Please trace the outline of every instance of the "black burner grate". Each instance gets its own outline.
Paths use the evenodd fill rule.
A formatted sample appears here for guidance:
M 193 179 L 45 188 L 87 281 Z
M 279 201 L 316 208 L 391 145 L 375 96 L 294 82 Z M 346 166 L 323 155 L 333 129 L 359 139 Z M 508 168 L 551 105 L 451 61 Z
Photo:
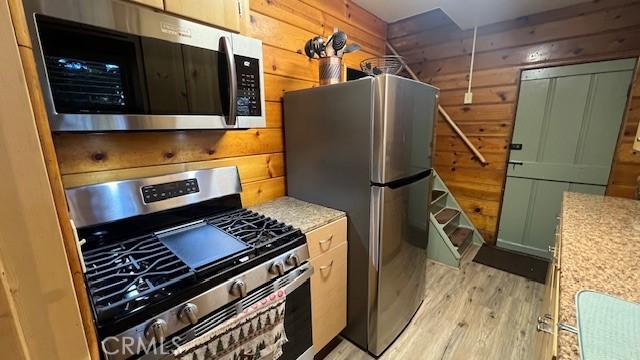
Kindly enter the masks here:
M 291 235 L 299 233 L 299 230 L 287 225 L 249 210 L 243 209 L 209 220 L 209 223 L 250 245 L 257 248 L 264 247 L 271 247 L 286 239 Z
M 194 275 L 192 271 L 172 252 L 154 236 L 131 239 L 131 240 L 85 253 L 84 257 L 87 270 L 86 275 L 87 282 L 98 318 L 109 317 L 116 313 L 133 309 L 138 305 L 149 299 L 162 293 L 166 295 L 171 286 Z

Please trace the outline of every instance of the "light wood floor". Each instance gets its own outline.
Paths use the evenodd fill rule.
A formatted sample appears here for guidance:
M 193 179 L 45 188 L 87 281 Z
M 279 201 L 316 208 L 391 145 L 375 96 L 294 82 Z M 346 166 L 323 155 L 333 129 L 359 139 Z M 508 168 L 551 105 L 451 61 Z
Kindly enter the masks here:
M 505 359 L 534 359 L 536 333 L 535 326 L 544 291 L 544 285 L 533 282 L 521 277 L 472 262 L 478 248 L 474 246 L 464 255 L 462 269 L 457 270 L 430 261 L 427 266 L 427 283 L 425 300 L 410 324 L 390 348 L 380 358 L 385 360 L 394 359 Z M 324 359 L 328 360 L 367 360 L 372 358 L 345 339 Z

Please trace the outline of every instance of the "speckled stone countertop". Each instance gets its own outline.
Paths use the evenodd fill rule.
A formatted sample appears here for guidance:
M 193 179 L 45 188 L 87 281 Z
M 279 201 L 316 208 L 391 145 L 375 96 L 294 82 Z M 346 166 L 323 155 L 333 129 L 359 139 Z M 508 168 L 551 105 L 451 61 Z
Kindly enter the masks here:
M 576 326 L 575 296 L 578 291 L 585 289 L 600 291 L 631 301 L 640 302 L 640 201 L 610 197 L 565 192 L 562 207 L 562 238 L 560 257 L 560 322 Z M 565 331 L 559 331 L 558 348 L 559 359 L 579 359 L 579 354 L 577 336 Z
M 283 197 L 249 208 L 251 210 L 280 221 L 297 228 L 306 233 L 336 220 L 346 215 L 345 212 L 306 202 L 290 197 Z

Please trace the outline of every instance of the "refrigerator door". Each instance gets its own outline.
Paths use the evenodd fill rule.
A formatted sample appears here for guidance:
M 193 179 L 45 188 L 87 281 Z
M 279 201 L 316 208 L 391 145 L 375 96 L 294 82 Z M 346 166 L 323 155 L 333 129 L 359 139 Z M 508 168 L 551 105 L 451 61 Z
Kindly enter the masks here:
M 376 235 L 372 236 L 371 257 L 373 265 L 370 276 L 368 349 L 371 353 L 378 356 L 391 344 L 408 324 L 423 300 L 425 288 L 428 230 L 428 197 L 431 187 L 432 179 L 430 171 L 419 174 L 395 186 L 372 186 L 372 202 L 373 224 L 378 230 Z
M 371 181 L 376 184 L 384 184 L 413 175 L 431 168 L 432 146 L 432 139 L 436 115 L 439 90 L 433 86 L 393 75 L 381 75 L 375 77 L 375 107 L 374 112 L 372 166 Z

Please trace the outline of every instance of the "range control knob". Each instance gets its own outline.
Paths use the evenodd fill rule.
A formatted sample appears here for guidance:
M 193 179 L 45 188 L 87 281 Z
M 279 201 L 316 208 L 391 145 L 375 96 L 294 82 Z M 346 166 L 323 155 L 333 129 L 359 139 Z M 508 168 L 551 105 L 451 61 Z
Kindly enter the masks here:
M 284 274 L 285 270 L 285 266 L 283 262 L 281 260 L 277 260 L 270 266 L 269 271 L 271 274 L 280 275 L 280 276 Z
M 230 289 L 230 293 L 235 296 L 241 297 L 245 297 L 247 292 L 247 287 L 245 282 L 241 280 L 235 280 L 232 284 Z
M 179 311 L 178 316 L 179 320 L 186 324 L 189 324 L 194 325 L 197 323 L 198 319 L 198 309 L 197 305 L 190 303 L 188 303 Z
M 292 254 L 287 258 L 286 263 L 291 266 L 295 266 L 295 267 L 299 266 L 299 264 L 300 260 L 298 255 L 296 254 Z
M 146 328 L 145 333 L 146 338 L 150 341 L 155 340 L 156 343 L 160 343 L 164 341 L 167 335 L 167 324 L 165 320 L 160 319 L 156 319 L 150 323 Z

